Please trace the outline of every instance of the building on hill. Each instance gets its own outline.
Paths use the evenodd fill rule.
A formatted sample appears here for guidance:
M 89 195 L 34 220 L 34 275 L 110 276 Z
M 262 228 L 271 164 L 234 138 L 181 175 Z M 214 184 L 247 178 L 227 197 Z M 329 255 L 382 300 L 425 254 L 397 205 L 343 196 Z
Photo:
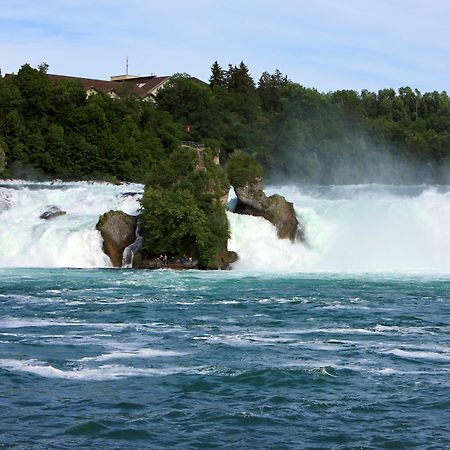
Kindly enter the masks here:
M 95 94 L 102 92 L 113 98 L 119 98 L 124 84 L 129 85 L 134 93 L 143 101 L 155 101 L 156 93 L 170 80 L 171 76 L 163 76 L 159 77 L 155 75 L 143 76 L 124 75 L 112 76 L 110 80 L 102 80 L 53 74 L 46 75 L 52 80 L 72 80 L 80 82 L 83 86 L 88 97 Z

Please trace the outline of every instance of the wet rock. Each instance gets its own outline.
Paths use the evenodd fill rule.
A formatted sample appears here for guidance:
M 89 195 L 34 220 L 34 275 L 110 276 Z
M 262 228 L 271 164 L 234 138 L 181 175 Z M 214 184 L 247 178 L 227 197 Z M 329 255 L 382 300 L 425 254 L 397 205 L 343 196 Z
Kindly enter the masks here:
M 144 194 L 141 192 L 125 192 L 121 194 L 121 197 L 134 197 L 138 196 L 140 197 Z
M 55 206 L 50 206 L 45 212 L 40 215 L 40 219 L 49 220 L 66 214 L 66 211 L 61 210 L 59 207 Z
M 127 214 L 122 211 L 110 211 L 100 216 L 96 229 L 101 233 L 103 240 L 103 251 L 109 256 L 114 267 L 122 267 L 122 262 L 124 249 L 134 242 L 136 238 L 137 218 Z
M 221 253 L 220 258 L 220 269 L 223 270 L 231 270 L 231 265 L 239 259 L 237 253 L 233 251 L 227 250 L 225 250 Z
M 291 241 L 304 240 L 304 235 L 296 216 L 294 207 L 292 203 L 287 201 L 283 196 L 277 194 L 267 197 L 262 189 L 262 184 L 259 180 L 251 185 L 246 184 L 244 187 L 235 187 L 234 189 L 238 199 L 234 211 L 236 213 L 262 217 L 271 222 L 276 228 L 279 239 L 290 239 Z
M 197 269 L 199 264 L 197 260 L 190 258 L 175 258 L 164 256 L 164 257 L 152 255 L 144 249 L 140 249 L 134 253 L 132 267 L 138 269 L 167 269 L 180 270 Z

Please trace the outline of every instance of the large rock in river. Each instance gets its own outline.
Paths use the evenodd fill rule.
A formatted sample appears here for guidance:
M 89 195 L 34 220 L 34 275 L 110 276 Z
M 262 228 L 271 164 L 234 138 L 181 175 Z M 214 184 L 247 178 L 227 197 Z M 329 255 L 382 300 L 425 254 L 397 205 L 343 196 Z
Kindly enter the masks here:
M 221 252 L 220 257 L 220 264 L 219 268 L 222 270 L 229 270 L 232 268 L 232 264 L 238 260 L 239 258 L 237 253 L 226 249 Z
M 279 239 L 290 239 L 291 241 L 300 240 L 304 240 L 304 235 L 296 216 L 294 207 L 292 203 L 287 201 L 283 196 L 277 194 L 267 197 L 262 189 L 262 183 L 259 179 L 257 182 L 251 185 L 247 184 L 241 187 L 234 187 L 238 200 L 234 212 L 240 214 L 244 214 L 263 217 L 272 223 L 276 228 Z
M 124 249 L 135 241 L 136 237 L 137 217 L 129 215 L 121 211 L 110 211 L 100 216 L 100 217 L 96 227 L 101 233 L 103 240 L 103 251 L 109 256 L 114 267 L 121 267 Z

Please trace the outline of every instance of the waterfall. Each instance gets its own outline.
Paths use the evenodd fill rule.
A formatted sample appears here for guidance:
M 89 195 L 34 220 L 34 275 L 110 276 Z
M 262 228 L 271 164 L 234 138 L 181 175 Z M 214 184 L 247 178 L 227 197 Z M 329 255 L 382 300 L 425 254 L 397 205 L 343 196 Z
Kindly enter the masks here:
M 262 219 L 229 213 L 232 236 L 229 247 L 240 255 L 240 261 L 234 266 L 238 269 L 250 270 L 305 272 L 423 272 L 450 273 L 450 188 L 418 186 L 411 187 L 370 185 L 351 186 L 301 187 L 290 186 L 267 188 L 268 195 L 277 191 L 294 203 L 298 218 L 305 230 L 306 244 L 277 240 L 274 227 Z
M 304 228 L 306 243 L 294 243 L 277 239 L 275 228 L 268 222 L 261 218 L 228 213 L 231 232 L 229 247 L 241 256 L 233 268 L 244 271 L 298 272 L 421 272 L 450 273 L 450 187 L 434 186 L 397 187 L 374 185 L 353 186 L 298 187 L 294 186 L 269 187 L 266 191 L 269 195 L 278 192 L 294 203 L 299 220 Z M 102 250 L 102 240 L 95 227 L 100 214 L 112 209 L 118 209 L 130 214 L 137 214 L 143 186 L 136 184 L 116 186 L 105 183 L 31 183 L 10 181 L 0 184 L 0 267 L 110 267 L 110 261 Z M 57 206 L 68 214 L 45 221 L 38 217 L 51 206 Z
M 130 194 L 136 192 L 142 193 L 142 185 L 128 185 L 116 186 L 105 183 L 89 183 L 85 182 L 71 183 L 27 183 L 9 182 L 0 184 L 0 267 L 107 267 L 111 265 L 108 257 L 103 253 L 101 236 L 95 228 L 99 215 L 111 209 L 120 209 L 130 214 L 136 214 L 139 207 L 138 197 Z M 52 206 L 56 206 L 65 211 L 66 215 L 47 220 L 40 219 L 40 215 Z

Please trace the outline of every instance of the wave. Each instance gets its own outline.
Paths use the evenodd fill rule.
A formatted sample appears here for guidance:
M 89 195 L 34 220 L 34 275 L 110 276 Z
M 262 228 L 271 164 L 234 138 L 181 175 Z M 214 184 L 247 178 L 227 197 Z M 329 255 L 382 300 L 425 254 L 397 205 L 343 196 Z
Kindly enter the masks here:
M 62 370 L 40 361 L 34 360 L 0 359 L 0 367 L 6 370 L 14 372 L 24 372 L 48 378 L 56 378 L 72 380 L 101 381 L 140 376 L 166 376 L 181 373 L 188 373 L 192 371 L 192 368 L 179 367 L 161 368 L 142 368 L 114 365 L 106 365 L 93 368 L 77 368 L 70 370 Z
M 446 353 L 427 351 L 423 351 L 417 350 L 409 351 L 398 348 L 394 348 L 396 349 L 387 350 L 383 353 L 389 354 L 405 359 L 421 360 L 426 361 L 441 362 L 446 363 L 450 362 L 450 354 Z
M 109 353 L 104 354 L 94 357 L 84 357 L 79 361 L 106 361 L 118 359 L 143 358 L 144 359 L 148 358 L 161 357 L 170 357 L 183 356 L 188 354 L 188 353 L 176 351 L 153 349 L 149 348 L 145 348 L 141 349 L 122 351 L 116 351 Z

